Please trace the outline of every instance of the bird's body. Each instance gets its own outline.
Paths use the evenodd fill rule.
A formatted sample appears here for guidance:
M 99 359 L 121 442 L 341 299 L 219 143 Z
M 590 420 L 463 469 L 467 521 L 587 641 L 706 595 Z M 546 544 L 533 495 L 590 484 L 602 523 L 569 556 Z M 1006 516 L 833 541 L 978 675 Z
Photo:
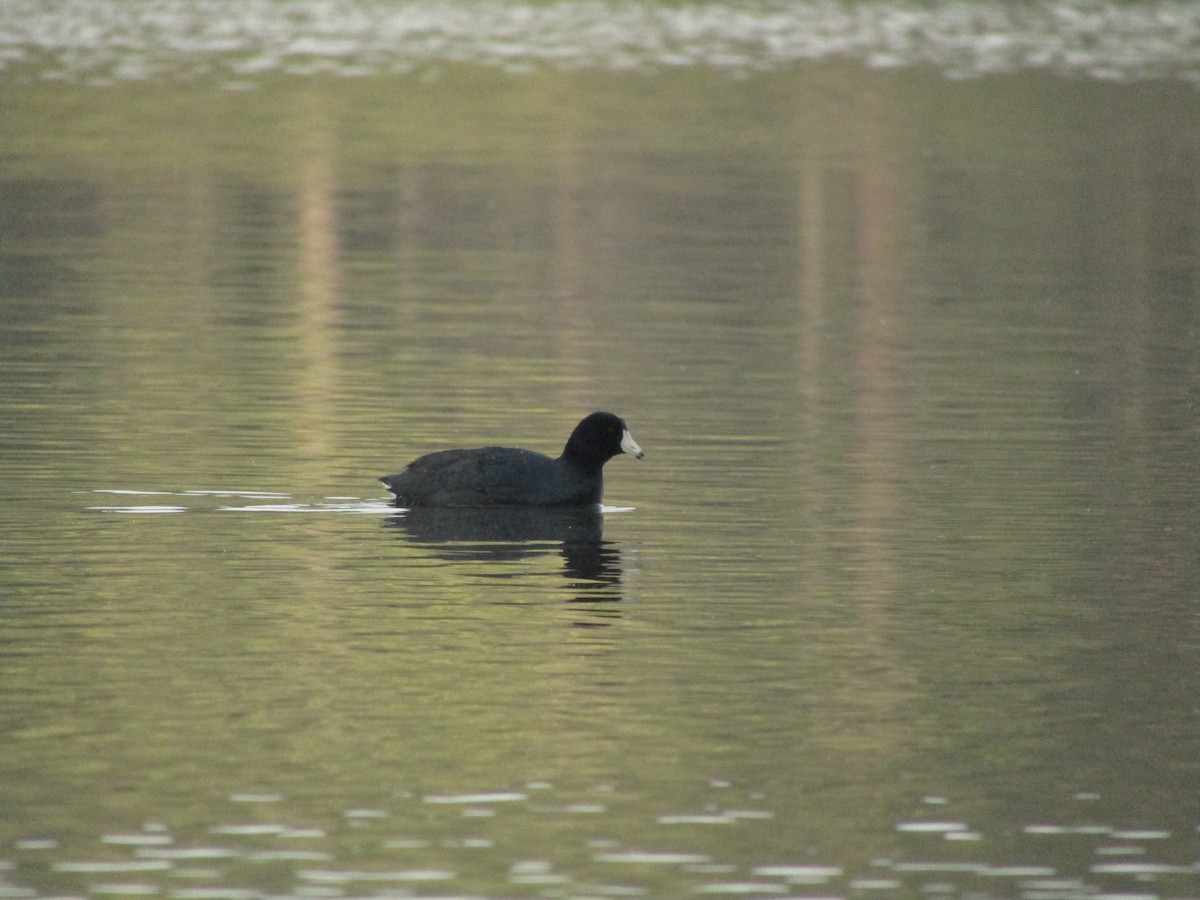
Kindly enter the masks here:
M 405 506 L 472 506 L 581 505 L 600 502 L 599 486 L 583 475 L 573 477 L 576 473 L 549 457 L 529 450 L 494 446 L 474 449 L 457 449 L 434 452 L 414 460 L 400 473 L 380 480 L 396 495 L 397 502 Z
M 418 458 L 397 474 L 379 479 L 395 497 L 396 506 L 416 507 L 582 506 L 600 504 L 603 489 L 602 468 L 607 460 L 624 451 L 641 459 L 644 455 L 619 417 L 608 413 L 594 413 L 582 420 L 573 432 L 561 456 L 554 458 L 533 451 L 499 446 L 438 451 Z

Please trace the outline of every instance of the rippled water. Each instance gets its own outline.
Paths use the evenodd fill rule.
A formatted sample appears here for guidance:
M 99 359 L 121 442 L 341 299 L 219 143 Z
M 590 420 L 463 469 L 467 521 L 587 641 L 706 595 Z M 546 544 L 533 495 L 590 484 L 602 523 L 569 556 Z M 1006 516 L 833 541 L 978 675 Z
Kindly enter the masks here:
M 817 60 L 851 59 L 882 68 L 929 64 L 958 77 L 1035 69 L 1116 79 L 1170 76 L 1195 80 L 1200 71 L 1200 11 L 1190 2 L 1123 3 L 1058 0 L 1051 2 L 840 3 L 829 0 L 764 0 L 742 3 L 668 4 L 598 0 L 546 3 L 503 3 L 492 0 L 313 0 L 309 2 L 158 0 L 151 4 L 103 0 L 46 5 L 32 0 L 10 0 L 0 8 L 0 66 L 21 74 L 33 68 L 41 77 L 139 80 L 167 75 L 197 77 L 219 70 L 238 84 L 282 71 L 294 75 L 329 73 L 356 76 L 465 63 L 523 71 L 536 67 L 647 70 L 699 66 L 742 72 L 774 70 Z
M 1197 456 L 1200 99 L 1191 83 L 1191 6 L 508 5 L 188 4 L 0 6 L 5 61 L 0 95 L 0 897 L 151 896 L 204 900 L 293 897 L 1187 897 L 1199 894 L 1200 460 Z M 648 456 L 609 463 L 602 510 L 493 515 L 393 509 L 375 478 L 434 448 L 500 443 L 556 453 L 581 414 L 600 407 L 622 414 Z M 926 61 L 957 23 L 973 37 L 944 66 L 892 66 L 898 40 Z M 1050 21 L 1092 56 L 1029 57 L 1034 25 Z M 1001 59 L 992 76 L 973 61 L 989 44 Z

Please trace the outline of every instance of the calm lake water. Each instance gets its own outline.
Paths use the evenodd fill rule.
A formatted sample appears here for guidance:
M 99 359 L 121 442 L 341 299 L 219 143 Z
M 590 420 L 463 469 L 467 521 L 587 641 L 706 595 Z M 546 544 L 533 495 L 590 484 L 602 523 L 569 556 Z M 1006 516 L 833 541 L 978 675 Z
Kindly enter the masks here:
M 0 77 L 0 878 L 1 898 L 674 897 L 1200 897 L 1200 110 L 1192 6 L 713 6 L 159 3 L 142 19 L 135 4 L 5 5 Z M 624 415 L 647 458 L 612 460 L 601 514 L 414 515 L 391 509 L 376 478 L 433 449 L 501 442 L 556 454 L 577 419 L 596 408 Z

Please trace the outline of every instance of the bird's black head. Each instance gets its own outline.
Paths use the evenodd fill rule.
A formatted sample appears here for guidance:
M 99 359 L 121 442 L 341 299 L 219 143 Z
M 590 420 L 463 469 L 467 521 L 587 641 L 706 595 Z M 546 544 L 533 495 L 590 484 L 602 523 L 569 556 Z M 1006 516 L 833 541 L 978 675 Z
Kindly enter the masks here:
M 567 442 L 562 457 L 585 467 L 600 467 L 611 458 L 624 452 L 640 459 L 644 458 L 644 453 L 630 434 L 625 422 L 619 416 L 606 412 L 596 412 L 587 416 L 577 425 Z

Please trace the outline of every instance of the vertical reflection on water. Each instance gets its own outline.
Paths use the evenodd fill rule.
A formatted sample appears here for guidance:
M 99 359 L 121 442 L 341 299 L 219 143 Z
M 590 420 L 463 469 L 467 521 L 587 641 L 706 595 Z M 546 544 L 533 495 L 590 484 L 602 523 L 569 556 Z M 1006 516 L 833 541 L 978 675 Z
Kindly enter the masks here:
M 307 140 L 306 151 L 299 167 L 298 257 L 301 329 L 300 401 L 304 406 L 304 419 L 311 423 L 300 435 L 308 461 L 316 468 L 330 455 L 335 435 L 335 403 L 338 371 L 336 338 L 339 322 L 335 307 L 340 294 L 337 238 L 336 179 L 336 157 L 331 134 L 334 127 L 322 95 L 315 92 L 308 95 L 299 113 L 306 125 Z M 312 471 L 309 477 L 320 477 L 320 471 Z
M 521 508 L 495 509 L 467 508 L 412 509 L 386 518 L 383 525 L 398 532 L 409 542 L 438 559 L 454 562 L 481 561 L 490 563 L 513 562 L 544 556 L 562 556 L 564 589 L 570 595 L 568 602 L 581 604 L 580 615 L 586 611 L 588 617 L 575 620 L 579 626 L 601 625 L 620 614 L 614 608 L 596 608 L 582 605 L 616 603 L 622 599 L 622 573 L 618 545 L 603 540 L 603 515 L 592 508 L 547 509 Z M 504 577 L 493 570 L 492 577 Z
M 933 78 L 840 71 L 744 81 L 545 78 L 283 84 L 233 97 L 196 90 L 135 91 L 6 93 L 6 139 L 25 141 L 31 175 L 0 182 L 0 291 L 5 292 L 2 463 L 19 496 L 3 508 L 8 537 L 4 720 L 6 836 L 34 842 L 11 888 L 60 896 L 88 885 L 43 877 L 92 858 L 69 838 L 159 821 L 222 822 L 230 788 L 296 796 L 283 821 L 320 823 L 338 836 L 314 849 L 336 861 L 262 883 L 242 868 L 217 873 L 234 891 L 353 890 L 368 815 L 345 838 L 328 809 L 385 808 L 380 872 L 444 871 L 446 841 L 477 839 L 489 817 L 448 819 L 441 832 L 391 790 L 432 783 L 456 794 L 558 778 L 617 789 L 595 825 L 493 817 L 495 846 L 460 892 L 504 893 L 495 873 L 576 874 L 586 894 L 589 859 L 653 897 L 749 883 L 706 884 L 701 871 L 644 872 L 683 858 L 775 878 L 829 878 L 828 893 L 919 879 L 983 891 L 1049 863 L 1080 886 L 1139 887 L 1047 833 L 1013 843 L 1014 823 L 1149 825 L 1195 835 L 1185 787 L 1194 783 L 1196 453 L 1196 217 L 1191 94 L 1035 79 L 947 84 Z M 232 484 L 311 495 L 370 491 L 382 457 L 490 434 L 558 436 L 562 413 L 622 397 L 669 450 L 653 466 L 624 468 L 614 486 L 640 509 L 612 542 L 592 515 L 419 511 L 378 524 L 355 516 L 221 515 L 188 501 L 177 516 L 84 516 L 61 485 L 152 490 Z M 892 825 L 927 790 L 947 795 L 947 808 L 894 835 Z M 1146 849 L 1156 865 L 1191 865 L 1181 845 Z M 715 780 L 756 786 L 736 801 L 701 787 Z M 1195 875 L 1142 888 L 1183 896 Z M 983 885 L 960 882 L 951 865 L 985 873 Z M 35 849 L 42 835 L 64 836 L 61 851 Z M 405 856 L 414 832 L 432 852 Z M 921 872 L 864 863 L 895 858 Z

